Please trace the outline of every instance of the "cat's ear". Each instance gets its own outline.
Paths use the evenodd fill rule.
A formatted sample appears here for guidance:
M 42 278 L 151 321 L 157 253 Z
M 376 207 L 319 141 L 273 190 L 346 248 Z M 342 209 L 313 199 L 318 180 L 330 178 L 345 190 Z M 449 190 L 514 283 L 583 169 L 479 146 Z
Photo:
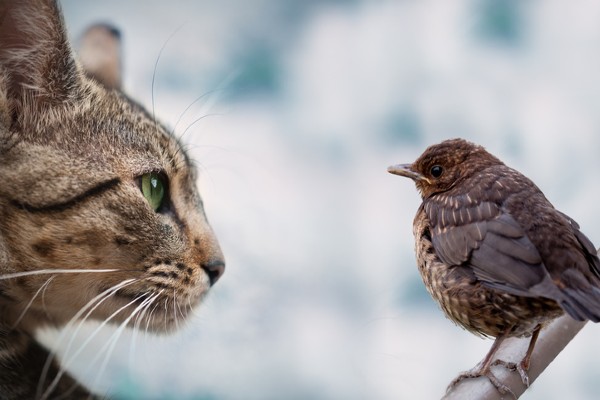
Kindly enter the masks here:
M 35 106 L 46 106 L 76 99 L 81 79 L 81 71 L 74 58 L 68 41 L 62 16 L 57 2 L 53 0 L 0 0 L 0 89 L 1 93 L 12 105 L 13 111 L 25 103 Z
M 80 45 L 78 53 L 80 61 L 86 73 L 108 88 L 113 89 L 121 89 L 121 72 L 122 68 L 121 53 L 121 43 L 120 32 L 115 28 L 109 25 L 103 24 L 96 24 L 87 29 L 80 41 Z

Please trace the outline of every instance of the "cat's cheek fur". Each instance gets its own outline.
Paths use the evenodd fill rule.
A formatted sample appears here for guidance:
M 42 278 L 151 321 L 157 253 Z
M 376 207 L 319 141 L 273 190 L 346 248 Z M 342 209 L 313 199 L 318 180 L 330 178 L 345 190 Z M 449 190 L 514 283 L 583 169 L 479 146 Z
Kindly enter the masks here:
M 193 243 L 210 241 L 212 236 L 196 232 L 196 236 L 190 237 L 169 217 L 154 213 L 142 203 L 140 208 L 122 207 L 123 199 L 113 193 L 108 193 L 102 198 L 95 199 L 92 207 L 82 205 L 75 210 L 53 212 L 49 215 L 16 209 L 10 214 L 8 223 L 21 229 L 7 234 L 13 253 L 13 258 L 24 263 L 12 266 L 16 270 L 80 269 L 84 268 L 101 270 L 112 269 L 117 271 L 99 274 L 63 274 L 55 276 L 44 290 L 44 297 L 34 295 L 45 283 L 49 276 L 36 276 L 21 278 L 18 291 L 12 291 L 25 304 L 29 298 L 36 297 L 29 315 L 46 318 L 48 323 L 63 324 L 69 320 L 96 296 L 128 280 L 135 280 L 118 291 L 92 312 L 91 317 L 103 320 L 110 317 L 114 322 L 123 322 L 143 300 L 156 296 L 156 314 L 162 314 L 167 307 L 167 315 L 147 324 L 156 331 L 167 331 L 174 328 L 175 318 L 184 319 L 210 288 L 210 281 L 201 266 L 204 260 L 214 258 L 215 254 L 204 254 L 206 249 Z M 128 303 L 132 304 L 112 317 L 113 312 Z M 129 199 L 128 204 L 135 203 L 139 195 L 131 192 L 136 199 Z M 197 225 L 205 218 L 199 215 Z M 105 206 L 96 207 L 100 201 Z

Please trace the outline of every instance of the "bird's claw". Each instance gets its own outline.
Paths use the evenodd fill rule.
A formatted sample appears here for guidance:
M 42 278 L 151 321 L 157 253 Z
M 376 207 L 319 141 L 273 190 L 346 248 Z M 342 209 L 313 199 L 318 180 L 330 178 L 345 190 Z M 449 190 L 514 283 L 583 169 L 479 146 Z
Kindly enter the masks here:
M 460 382 L 465 379 L 470 378 L 486 377 L 501 395 L 511 395 L 515 400 L 517 397 L 514 393 L 508 386 L 504 384 L 494 375 L 490 369 L 484 370 L 483 371 L 477 367 L 472 370 L 463 372 L 452 381 L 447 388 L 447 393 L 452 389 Z
M 523 383 L 526 387 L 530 387 L 530 382 L 526 366 L 522 363 L 507 362 L 503 360 L 495 360 L 491 365 L 501 365 L 510 370 L 511 371 L 517 371 L 519 374 Z

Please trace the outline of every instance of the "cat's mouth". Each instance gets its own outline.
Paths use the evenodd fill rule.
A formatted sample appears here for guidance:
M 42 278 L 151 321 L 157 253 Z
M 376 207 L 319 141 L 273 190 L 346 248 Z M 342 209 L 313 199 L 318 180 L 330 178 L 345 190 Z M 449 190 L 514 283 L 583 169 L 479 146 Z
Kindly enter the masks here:
M 129 303 L 132 303 L 132 305 L 141 305 L 144 301 L 144 297 L 147 297 L 143 294 L 142 294 L 134 292 L 128 292 L 123 290 L 119 290 L 115 292 L 114 292 L 112 296 L 113 296 Z
M 183 293 L 178 293 L 172 288 L 161 288 L 153 287 L 142 291 L 138 291 L 125 288 L 117 290 L 110 294 L 111 302 L 117 302 L 118 315 L 114 314 L 110 318 L 121 323 L 126 322 L 131 327 L 135 328 L 141 326 L 157 333 L 173 331 L 188 318 L 194 308 L 200 303 L 207 291 L 202 291 L 196 296 Z M 110 291 L 110 288 L 104 290 Z

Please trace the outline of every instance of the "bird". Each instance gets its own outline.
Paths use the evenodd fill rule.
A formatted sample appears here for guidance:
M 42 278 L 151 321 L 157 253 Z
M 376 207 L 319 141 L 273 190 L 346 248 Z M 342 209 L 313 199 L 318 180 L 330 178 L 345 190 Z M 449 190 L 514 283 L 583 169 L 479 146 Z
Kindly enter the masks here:
M 387 172 L 412 179 L 422 199 L 413 223 L 417 266 L 426 288 L 448 319 L 476 335 L 496 339 L 482 361 L 471 370 L 462 373 L 452 381 L 447 390 L 466 378 L 487 377 L 501 394 L 515 394 L 491 372 L 492 365 L 501 365 L 518 372 L 524 384 L 529 387 L 528 370 L 533 350 L 540 331 L 545 325 L 565 313 L 579 321 L 600 321 L 600 261 L 593 243 L 583 234 L 575 221 L 554 207 L 534 183 L 518 171 L 509 167 L 481 146 L 458 137 L 430 146 L 413 163 L 390 166 Z M 530 337 L 528 349 L 519 364 L 493 359 L 503 340 L 509 337 Z

